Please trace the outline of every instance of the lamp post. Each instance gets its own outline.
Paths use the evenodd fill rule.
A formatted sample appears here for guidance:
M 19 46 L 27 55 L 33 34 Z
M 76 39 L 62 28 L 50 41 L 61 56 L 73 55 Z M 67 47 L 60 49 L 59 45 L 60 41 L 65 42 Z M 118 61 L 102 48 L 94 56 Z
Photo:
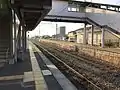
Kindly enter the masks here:
M 57 36 L 58 24 L 56 22 L 56 40 L 58 36 L 58 34 Z

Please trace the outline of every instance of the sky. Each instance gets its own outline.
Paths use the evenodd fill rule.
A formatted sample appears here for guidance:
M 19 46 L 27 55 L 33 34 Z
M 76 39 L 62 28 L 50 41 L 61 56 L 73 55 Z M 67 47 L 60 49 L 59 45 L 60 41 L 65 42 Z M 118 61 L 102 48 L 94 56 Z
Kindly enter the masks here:
M 97 3 L 99 3 L 110 4 L 114 4 L 117 5 L 115 4 L 120 5 L 120 0 L 74 0 L 77 1 L 87 1 L 92 2 L 90 1 Z
M 35 30 L 29 32 L 30 37 L 37 36 L 50 35 L 51 36 L 55 34 L 56 34 L 56 23 L 58 25 L 57 28 L 59 28 L 61 26 L 65 26 L 66 28 L 66 34 L 71 31 L 84 27 L 84 25 L 79 23 L 69 23 L 55 22 L 48 22 L 42 21 L 35 29 Z M 91 2 L 92 1 L 93 2 L 100 3 L 111 4 L 120 5 L 120 0 L 85 0 Z M 75 0 L 78 1 L 86 1 L 84 0 Z
M 56 34 L 56 25 L 57 23 L 57 28 L 58 30 L 61 26 L 65 26 L 66 28 L 66 34 L 71 31 L 78 29 L 85 26 L 83 25 L 85 24 L 77 23 L 72 23 L 58 22 L 49 22 L 43 21 L 34 29 L 36 30 L 30 31 L 29 35 L 30 33 L 30 37 L 37 36 L 50 35 L 51 36 Z

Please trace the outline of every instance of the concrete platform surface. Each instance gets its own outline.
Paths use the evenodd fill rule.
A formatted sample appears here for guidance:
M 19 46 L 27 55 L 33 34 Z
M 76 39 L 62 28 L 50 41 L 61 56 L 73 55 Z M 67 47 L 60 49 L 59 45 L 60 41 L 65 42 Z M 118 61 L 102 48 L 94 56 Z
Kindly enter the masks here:
M 16 63 L 17 64 L 10 65 L 6 65 L 6 67 L 1 69 L 0 72 L 0 90 L 77 90 L 77 88 L 61 73 L 58 68 L 49 61 L 43 54 L 33 43 L 29 42 L 28 48 L 25 54 L 25 58 L 24 61 Z

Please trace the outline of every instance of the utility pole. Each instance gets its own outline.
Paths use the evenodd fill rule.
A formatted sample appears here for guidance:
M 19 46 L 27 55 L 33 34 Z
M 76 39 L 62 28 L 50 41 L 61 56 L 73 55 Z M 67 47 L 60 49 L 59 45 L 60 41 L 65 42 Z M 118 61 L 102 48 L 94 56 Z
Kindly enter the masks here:
M 58 36 L 57 34 L 58 24 L 56 22 L 56 40 Z
M 39 28 L 39 41 L 41 39 L 40 32 L 40 25 Z

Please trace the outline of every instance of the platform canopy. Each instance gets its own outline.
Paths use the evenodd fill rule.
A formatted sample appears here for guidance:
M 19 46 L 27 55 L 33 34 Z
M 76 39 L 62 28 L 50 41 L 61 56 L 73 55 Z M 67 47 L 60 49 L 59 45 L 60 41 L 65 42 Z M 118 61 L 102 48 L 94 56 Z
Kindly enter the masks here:
M 20 20 L 20 21 L 24 22 L 25 27 L 26 25 L 27 30 L 32 30 L 39 24 L 47 13 L 51 10 L 52 6 L 52 0 L 11 0 L 10 5 L 11 3 L 11 6 L 15 11 L 17 15 Z

